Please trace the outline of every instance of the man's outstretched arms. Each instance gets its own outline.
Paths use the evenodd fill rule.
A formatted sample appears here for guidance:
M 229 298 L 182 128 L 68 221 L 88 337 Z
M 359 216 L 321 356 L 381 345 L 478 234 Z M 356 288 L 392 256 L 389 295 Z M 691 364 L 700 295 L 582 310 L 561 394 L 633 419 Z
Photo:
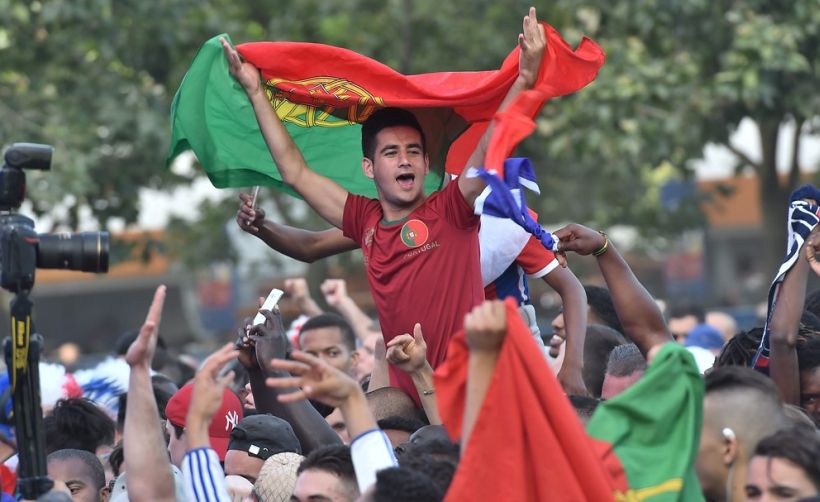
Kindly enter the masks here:
M 231 74 L 242 86 L 247 94 L 254 109 L 264 139 L 278 168 L 284 182 L 290 186 L 306 200 L 310 206 L 332 225 L 341 228 L 344 208 L 348 192 L 331 180 L 316 173 L 310 169 L 300 151 L 279 119 L 270 104 L 261 83 L 259 70 L 248 62 L 242 62 L 238 53 L 223 37 L 221 41 Z

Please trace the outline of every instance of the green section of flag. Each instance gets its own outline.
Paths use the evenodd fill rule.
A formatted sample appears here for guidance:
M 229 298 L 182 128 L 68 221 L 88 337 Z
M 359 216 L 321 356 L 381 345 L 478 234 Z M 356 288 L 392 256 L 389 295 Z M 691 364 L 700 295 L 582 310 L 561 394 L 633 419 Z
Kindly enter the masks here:
M 231 76 L 219 42 L 220 35 L 207 41 L 196 56 L 175 97 L 171 109 L 172 137 L 168 163 L 185 150 L 193 150 L 214 186 L 218 188 L 255 186 L 268 186 L 296 195 L 291 189 L 284 184 L 261 134 L 250 102 L 240 84 Z M 355 124 L 338 127 L 302 127 L 286 121 L 285 126 L 302 152 L 309 166 L 315 171 L 334 180 L 350 192 L 370 197 L 377 197 L 375 184 L 361 172 L 361 125 Z M 442 178 L 440 172 L 431 171 L 425 183 L 428 194 L 439 188 Z
M 639 499 L 653 502 L 670 501 L 704 501 L 694 467 L 698 450 L 702 420 L 702 405 L 704 394 L 703 380 L 691 355 L 683 346 L 669 342 L 661 349 L 642 378 L 626 391 L 600 405 L 587 426 L 587 431 L 591 437 L 610 443 L 626 472 L 630 490 L 635 492 Z

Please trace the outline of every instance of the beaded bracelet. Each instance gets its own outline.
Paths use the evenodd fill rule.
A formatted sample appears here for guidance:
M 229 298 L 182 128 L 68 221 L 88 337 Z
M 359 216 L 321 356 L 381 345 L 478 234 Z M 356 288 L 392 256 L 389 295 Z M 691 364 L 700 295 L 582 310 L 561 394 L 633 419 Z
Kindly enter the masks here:
M 593 256 L 597 257 L 605 253 L 608 249 L 609 244 L 609 240 L 607 234 L 602 231 L 599 230 L 598 233 L 602 235 L 604 237 L 605 241 L 603 245 L 592 253 L 594 255 Z

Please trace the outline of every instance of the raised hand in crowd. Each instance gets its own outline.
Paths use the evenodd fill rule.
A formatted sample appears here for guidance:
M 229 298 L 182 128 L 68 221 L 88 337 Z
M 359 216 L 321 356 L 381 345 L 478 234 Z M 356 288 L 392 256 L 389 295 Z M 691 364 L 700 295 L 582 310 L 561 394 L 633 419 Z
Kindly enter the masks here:
M 283 288 L 285 293 L 295 302 L 301 313 L 309 317 L 316 316 L 322 314 L 322 310 L 311 296 L 308 284 L 305 278 L 299 277 L 285 280 Z
M 614 307 L 626 335 L 638 346 L 644 356 L 649 362 L 664 343 L 672 341 L 661 312 L 653 298 L 638 280 L 631 269 L 606 234 L 575 223 L 562 228 L 552 234 L 559 240 L 558 247 L 560 253 L 573 252 L 580 255 L 594 255 L 612 297 Z
M 253 403 L 258 412 L 272 414 L 289 422 L 306 453 L 323 445 L 340 443 L 339 437 L 328 425 L 322 416 L 311 403 L 304 401 L 289 403 L 280 401 L 277 396 L 284 391 L 266 386 L 265 380 L 268 376 L 281 377 L 290 376 L 285 372 L 279 372 L 269 368 L 269 362 L 273 359 L 286 359 L 289 355 L 290 347 L 278 308 L 272 312 L 265 310 L 258 311 L 265 317 L 265 322 L 254 327 L 247 322 L 245 328 L 240 330 L 236 346 L 239 352 L 238 357 L 248 372 Z
M 271 362 L 271 367 L 280 375 L 266 379 L 267 386 L 279 390 L 278 400 L 283 403 L 306 403 L 309 398 L 334 408 L 339 408 L 344 418 L 350 438 L 354 438 L 370 430 L 377 428 L 376 423 L 367 405 L 367 401 L 359 384 L 348 375 L 316 357 L 302 351 L 294 351 L 291 360 L 275 359 Z
M 235 348 L 234 344 L 227 344 L 206 359 L 196 374 L 190 403 L 186 420 L 186 434 L 188 450 L 209 446 L 208 428 L 212 418 L 221 405 L 224 391 L 234 378 L 234 374 L 232 371 L 225 375 L 220 374 L 225 367 L 239 355 L 239 351 Z
M 361 310 L 361 309 L 349 295 L 347 289 L 346 281 L 342 279 L 327 279 L 321 284 L 320 288 L 328 305 L 337 310 L 351 326 L 359 342 L 364 343 L 374 332 L 372 328 L 373 322 L 371 318 Z
M 420 323 L 416 323 L 414 327 L 414 335 L 402 334 L 392 339 L 386 346 L 387 350 L 386 357 L 387 361 L 410 375 L 420 398 L 422 406 L 431 425 L 441 425 L 441 421 L 435 397 L 435 392 L 433 378 L 433 370 L 426 357 L 427 346 L 424 340 Z
M 162 311 L 166 294 L 166 287 L 162 285 L 157 288 L 145 320 L 136 339 L 129 348 L 126 354 L 126 361 L 131 369 L 129 378 L 128 399 L 123 434 L 124 470 L 130 474 L 125 478 L 129 499 L 133 501 L 150 501 L 173 500 L 175 491 L 171 468 L 159 420 L 159 413 L 154 395 L 151 379 L 151 364 L 156 348 Z
M 500 351 L 507 333 L 506 310 L 503 302 L 498 300 L 483 302 L 466 315 L 464 324 L 465 338 L 470 351 L 469 364 L 469 377 L 467 381 L 466 399 L 461 442 L 462 454 L 469 441 L 470 435 L 477 419 L 483 402 L 490 385 Z

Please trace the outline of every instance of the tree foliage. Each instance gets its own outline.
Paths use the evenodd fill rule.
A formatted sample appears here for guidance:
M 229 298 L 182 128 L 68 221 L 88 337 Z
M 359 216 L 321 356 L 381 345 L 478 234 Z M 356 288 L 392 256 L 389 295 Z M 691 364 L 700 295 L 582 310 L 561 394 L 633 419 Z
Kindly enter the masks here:
M 4 19 L 0 27 L 0 141 L 27 140 L 52 143 L 57 147 L 54 172 L 33 178 L 30 193 L 37 212 L 47 212 L 60 203 L 70 207 L 66 224 L 74 225 L 80 208 L 87 205 L 103 226 L 114 217 L 136 222 L 140 187 L 168 188 L 189 180 L 172 175 L 163 165 L 169 137 L 168 112 L 171 98 L 201 42 L 215 34 L 228 31 L 236 42 L 285 39 L 335 44 L 363 53 L 406 73 L 496 68 L 514 45 L 528 2 L 479 0 L 350 0 L 346 2 L 233 0 L 0 0 Z M 805 135 L 820 128 L 819 62 L 820 13 L 815 0 L 558 0 L 539 7 L 539 13 L 574 43 L 585 33 L 603 46 L 609 58 L 595 83 L 576 95 L 549 104 L 539 120 L 538 132 L 521 149 L 537 163 L 545 195 L 535 203 L 545 221 L 579 220 L 598 225 L 633 223 L 650 235 L 671 234 L 700 222 L 698 208 L 692 199 L 661 205 L 661 185 L 670 179 L 691 180 L 690 160 L 699 158 L 706 142 L 724 143 L 736 150 L 739 169 L 754 169 L 764 182 L 764 215 L 779 218 L 796 175 L 780 183 L 773 175 L 781 123 L 794 122 Z M 762 157 L 729 144 L 730 135 L 745 116 L 759 124 Z M 203 228 L 191 228 L 192 236 L 207 238 L 217 205 L 204 210 Z M 283 205 L 293 224 L 310 223 L 301 212 Z M 214 241 L 201 244 L 224 250 L 220 229 L 213 229 Z M 807 169 L 794 161 L 792 172 Z M 800 149 L 800 138 L 789 141 Z

